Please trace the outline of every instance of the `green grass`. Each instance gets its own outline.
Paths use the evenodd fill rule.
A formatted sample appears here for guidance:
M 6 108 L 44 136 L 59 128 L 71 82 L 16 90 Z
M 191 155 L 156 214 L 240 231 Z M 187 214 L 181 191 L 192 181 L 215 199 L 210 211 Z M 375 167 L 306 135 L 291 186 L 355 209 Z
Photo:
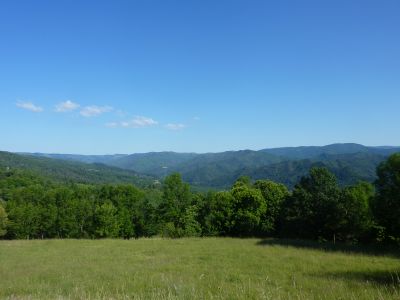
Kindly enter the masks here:
M 130 299 L 331 299 L 400 299 L 400 259 L 396 254 L 377 254 L 358 252 L 353 247 L 352 252 L 345 252 L 346 248 L 336 250 L 318 249 L 318 244 L 275 240 L 214 238 L 169 240 L 153 238 L 126 241 L 122 240 L 70 240 L 0 241 L 0 299 Z

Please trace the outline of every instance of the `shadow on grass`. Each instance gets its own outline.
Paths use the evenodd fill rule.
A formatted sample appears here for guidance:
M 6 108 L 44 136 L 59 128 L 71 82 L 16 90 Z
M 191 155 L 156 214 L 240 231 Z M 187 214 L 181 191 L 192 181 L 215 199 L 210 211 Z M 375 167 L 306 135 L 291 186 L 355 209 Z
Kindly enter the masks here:
M 370 283 L 378 285 L 382 285 L 400 290 L 400 270 L 393 270 L 391 271 L 350 271 L 334 272 L 330 272 L 315 274 L 313 276 L 323 277 L 335 280 L 335 279 L 348 281 L 352 281 L 364 283 Z
M 287 239 L 267 238 L 269 239 L 264 239 L 257 242 L 257 245 L 264 246 L 281 246 L 298 248 L 307 249 L 311 249 L 332 252 L 338 252 L 353 253 L 370 255 L 381 256 L 389 256 L 393 257 L 398 258 L 400 257 L 400 250 L 398 247 L 386 245 L 350 245 L 350 244 L 326 242 L 322 243 L 316 241 Z

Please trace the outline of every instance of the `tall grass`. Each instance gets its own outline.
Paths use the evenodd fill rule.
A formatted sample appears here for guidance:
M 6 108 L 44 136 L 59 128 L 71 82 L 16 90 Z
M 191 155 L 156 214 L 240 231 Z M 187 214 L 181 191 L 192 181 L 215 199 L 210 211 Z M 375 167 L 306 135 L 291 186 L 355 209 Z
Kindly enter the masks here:
M 298 245 L 289 241 L 248 239 L 211 238 L 169 240 L 153 238 L 126 241 L 122 240 L 70 240 L 0 241 L 0 298 L 5 299 L 197 299 L 400 299 L 400 259 L 394 254 L 373 254 L 354 251 L 348 252 L 344 249 L 319 249 L 317 244 Z

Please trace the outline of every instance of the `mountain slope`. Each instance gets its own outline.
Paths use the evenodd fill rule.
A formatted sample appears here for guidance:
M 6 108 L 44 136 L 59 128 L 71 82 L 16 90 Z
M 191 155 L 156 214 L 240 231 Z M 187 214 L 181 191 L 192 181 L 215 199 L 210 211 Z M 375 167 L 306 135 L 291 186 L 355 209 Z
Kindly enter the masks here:
M 37 157 L 6 152 L 0 152 L 0 167 L 7 169 L 17 169 L 28 170 L 41 176 L 48 177 L 55 181 L 62 182 L 93 183 L 131 183 L 137 185 L 143 185 L 151 183 L 152 179 L 148 177 L 140 175 L 130 170 L 125 170 L 100 164 L 92 164 L 41 157 Z
M 256 168 L 260 166 L 273 164 L 282 161 L 282 159 L 273 155 L 256 151 L 244 150 L 242 151 L 234 151 L 218 153 L 202 154 L 191 160 L 175 167 L 171 170 L 182 174 L 183 179 L 196 186 L 224 187 L 236 180 L 236 171 L 245 168 Z
M 332 155 L 324 154 L 314 159 L 294 160 L 288 160 L 280 163 L 252 169 L 244 169 L 237 172 L 235 177 L 244 176 L 250 176 L 253 180 L 262 179 L 268 179 L 286 184 L 289 187 L 293 187 L 299 180 L 303 176 L 307 174 L 312 167 L 325 167 L 335 174 L 338 178 L 338 182 L 342 185 L 348 185 L 356 183 L 362 180 L 372 182 L 376 179 L 376 167 L 387 157 L 379 154 L 363 153 L 359 153 Z

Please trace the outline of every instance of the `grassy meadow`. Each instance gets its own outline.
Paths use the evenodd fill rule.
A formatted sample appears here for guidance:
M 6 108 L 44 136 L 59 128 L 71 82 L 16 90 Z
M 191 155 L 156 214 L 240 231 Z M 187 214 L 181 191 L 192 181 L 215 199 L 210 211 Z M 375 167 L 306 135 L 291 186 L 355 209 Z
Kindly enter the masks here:
M 164 239 L 153 238 L 134 240 L 63 240 L 0 241 L 0 299 L 193 299 L 400 299 L 400 257 L 395 253 L 379 254 L 372 252 L 363 252 L 348 248 L 334 249 L 322 249 L 315 243 L 299 243 L 281 240 L 275 240 L 216 238 Z

